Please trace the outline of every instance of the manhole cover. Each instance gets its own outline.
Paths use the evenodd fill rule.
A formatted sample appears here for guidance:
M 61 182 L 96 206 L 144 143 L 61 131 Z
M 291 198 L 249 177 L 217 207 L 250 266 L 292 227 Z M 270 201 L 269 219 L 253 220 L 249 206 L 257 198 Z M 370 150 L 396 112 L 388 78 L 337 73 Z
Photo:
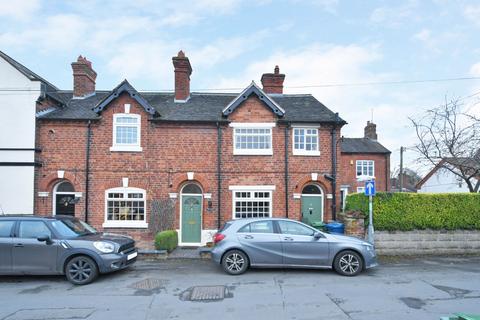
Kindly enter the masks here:
M 137 289 L 147 290 L 151 290 L 160 288 L 164 287 L 167 282 L 167 280 L 162 279 L 148 278 L 143 280 L 142 280 L 132 284 L 130 287 Z
M 92 308 L 46 308 L 44 309 L 22 309 L 2 319 L 9 320 L 51 320 L 82 319 L 86 319 L 96 310 Z
M 190 297 L 190 301 L 202 301 L 223 300 L 225 297 L 225 287 L 223 286 L 196 286 L 198 287 L 193 287 L 191 293 Z

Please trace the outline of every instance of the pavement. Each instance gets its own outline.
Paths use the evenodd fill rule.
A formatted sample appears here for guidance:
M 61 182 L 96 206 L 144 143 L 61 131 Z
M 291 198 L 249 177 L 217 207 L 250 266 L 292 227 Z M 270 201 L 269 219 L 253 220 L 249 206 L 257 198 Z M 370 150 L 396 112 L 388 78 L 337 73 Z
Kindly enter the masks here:
M 191 259 L 172 259 L 153 261 L 139 261 L 132 267 L 123 271 L 102 276 L 95 282 L 86 286 L 74 286 L 59 276 L 0 277 L 0 320 L 80 319 L 244 319 L 390 319 L 435 319 L 458 312 L 480 314 L 480 257 L 459 257 L 388 258 L 378 267 L 353 278 L 339 276 L 331 270 L 303 270 L 255 269 L 239 276 L 227 276 L 218 266 L 207 260 Z

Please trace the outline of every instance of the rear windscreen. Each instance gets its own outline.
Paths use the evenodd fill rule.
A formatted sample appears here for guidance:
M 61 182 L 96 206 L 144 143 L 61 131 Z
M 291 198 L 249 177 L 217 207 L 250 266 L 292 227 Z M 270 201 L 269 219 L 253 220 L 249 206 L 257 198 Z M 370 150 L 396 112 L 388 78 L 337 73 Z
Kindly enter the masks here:
M 225 223 L 224 226 L 217 232 L 221 232 L 226 230 L 230 227 L 232 223 L 230 222 Z

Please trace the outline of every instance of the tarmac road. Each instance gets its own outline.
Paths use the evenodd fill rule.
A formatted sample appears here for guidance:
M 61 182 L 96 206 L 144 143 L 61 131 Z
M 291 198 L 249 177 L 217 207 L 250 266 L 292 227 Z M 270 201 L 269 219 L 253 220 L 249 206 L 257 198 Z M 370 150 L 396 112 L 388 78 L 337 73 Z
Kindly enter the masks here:
M 86 286 L 73 286 L 61 277 L 0 277 L 0 320 L 81 319 L 237 319 L 404 319 L 435 319 L 458 312 L 480 314 L 480 257 L 424 257 L 420 258 L 399 258 L 384 260 L 379 267 L 352 278 L 340 276 L 330 270 L 292 270 L 262 269 L 250 270 L 242 276 L 231 276 L 224 274 L 220 267 L 207 260 L 189 259 L 182 260 L 140 261 L 132 268 L 112 274 L 102 276 L 95 282 Z

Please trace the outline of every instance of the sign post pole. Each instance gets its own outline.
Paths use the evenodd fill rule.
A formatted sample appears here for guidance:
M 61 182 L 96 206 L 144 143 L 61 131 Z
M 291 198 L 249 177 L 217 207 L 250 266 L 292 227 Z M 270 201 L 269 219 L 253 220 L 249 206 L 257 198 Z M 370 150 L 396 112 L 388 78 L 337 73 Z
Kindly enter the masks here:
M 371 194 L 369 197 L 369 217 L 368 234 L 368 242 L 374 244 L 374 236 L 373 217 L 373 197 Z
M 374 236 L 373 215 L 373 195 L 374 197 L 376 191 L 375 188 L 375 180 L 365 181 L 365 195 L 369 197 L 369 222 L 367 232 L 367 241 L 371 243 L 372 244 L 374 244 Z

